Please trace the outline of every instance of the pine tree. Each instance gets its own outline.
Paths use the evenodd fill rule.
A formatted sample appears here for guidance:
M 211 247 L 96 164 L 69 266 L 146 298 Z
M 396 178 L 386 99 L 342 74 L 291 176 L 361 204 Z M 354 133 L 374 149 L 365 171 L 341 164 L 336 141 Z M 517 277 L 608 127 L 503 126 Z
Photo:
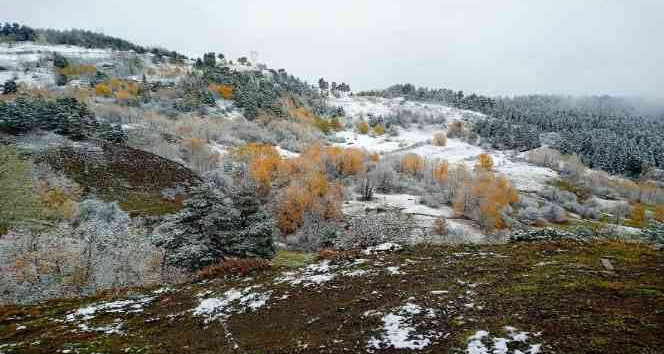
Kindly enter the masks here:
M 68 62 L 67 58 L 66 58 L 57 52 L 54 53 L 53 61 L 53 65 L 58 68 L 61 69 L 65 68 L 65 67 L 69 66 L 69 62 Z
M 212 68 L 216 66 L 216 56 L 214 52 L 208 52 L 210 53 L 205 53 L 203 56 L 203 66 L 207 67 L 208 68 Z
M 16 93 L 18 89 L 18 87 L 15 81 L 16 80 L 6 80 L 3 87 L 3 95 L 6 95 Z
M 664 244 L 664 223 L 656 222 L 651 224 L 647 229 L 643 230 L 643 234 L 644 238 L 657 243 Z
M 259 203 L 256 188 L 252 185 L 244 182 L 241 186 L 235 188 L 232 193 L 234 205 L 240 213 L 238 224 L 241 230 L 239 233 L 232 232 L 227 235 L 228 242 L 224 247 L 230 255 L 241 257 L 261 257 L 268 258 L 273 256 L 275 252 L 273 237 L 273 222 Z
M 125 144 L 128 138 L 126 133 L 125 133 L 120 125 L 112 125 L 107 122 L 100 123 L 98 130 L 97 137 L 104 140 L 114 143 L 119 144 Z
M 256 200 L 256 196 L 248 190 L 240 190 L 233 193 L 234 201 L 212 186 L 205 184 L 194 189 L 182 210 L 169 218 L 157 231 L 155 241 L 157 245 L 167 250 L 166 260 L 168 264 L 179 267 L 194 270 L 217 263 L 227 257 L 247 257 L 251 256 L 270 257 L 275 253 L 272 237 L 272 223 Z
M 158 228 L 155 241 L 156 246 L 166 248 L 166 262 L 171 265 L 192 270 L 196 270 L 218 262 L 224 258 L 223 251 L 219 248 L 215 239 L 218 237 L 220 229 L 235 229 L 232 224 L 233 214 L 237 212 L 221 192 L 205 185 L 194 189 L 191 193 L 182 210 L 168 218 L 166 222 Z

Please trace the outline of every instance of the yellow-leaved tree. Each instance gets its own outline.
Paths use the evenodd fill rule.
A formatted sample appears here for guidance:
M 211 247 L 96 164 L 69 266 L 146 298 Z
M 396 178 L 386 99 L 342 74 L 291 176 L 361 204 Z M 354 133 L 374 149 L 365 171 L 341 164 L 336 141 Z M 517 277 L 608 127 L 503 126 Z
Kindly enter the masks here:
M 659 222 L 664 222 L 664 204 L 660 204 L 655 207 L 654 216 L 655 220 L 656 220 Z
M 282 161 L 280 154 L 274 146 L 260 143 L 249 143 L 231 151 L 231 155 L 236 159 L 245 163 L 248 165 L 249 176 L 256 185 L 258 189 L 259 194 L 264 196 L 268 195 L 271 189 L 271 183 L 276 178 L 277 172 Z
M 100 83 L 95 86 L 95 94 L 98 96 L 109 97 L 112 95 L 112 91 L 110 87 L 106 84 L 102 83 Z
M 234 95 L 234 91 L 233 87 L 229 85 L 219 84 L 210 84 L 208 87 L 209 90 L 216 93 L 221 97 L 228 100 L 228 99 L 232 99 Z
M 446 161 L 442 161 L 437 164 L 433 170 L 433 174 L 434 180 L 440 185 L 444 185 L 447 180 L 449 172 L 449 163 Z
M 633 225 L 637 226 L 641 226 L 644 224 L 645 220 L 645 206 L 641 203 L 637 202 L 632 205 L 630 213 L 630 220 Z
M 357 126 L 358 132 L 361 134 L 368 134 L 369 130 L 369 125 L 368 123 L 363 121 L 363 122 L 358 123 Z
M 425 166 L 424 159 L 415 153 L 408 153 L 402 157 L 401 166 L 403 172 L 411 175 L 415 175 L 423 170 Z
M 475 168 L 476 170 L 487 171 L 491 171 L 493 168 L 493 160 L 490 155 L 486 153 L 481 153 L 483 154 L 478 155 L 478 159 L 476 163 Z

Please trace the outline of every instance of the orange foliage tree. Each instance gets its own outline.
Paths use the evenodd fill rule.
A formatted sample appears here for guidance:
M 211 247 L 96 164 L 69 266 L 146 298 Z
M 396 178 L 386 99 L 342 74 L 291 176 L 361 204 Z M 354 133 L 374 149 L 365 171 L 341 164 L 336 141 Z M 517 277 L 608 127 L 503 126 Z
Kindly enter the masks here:
M 439 162 L 434 168 L 433 171 L 433 175 L 434 179 L 438 184 L 442 185 L 446 182 L 449 172 L 449 163 L 446 161 L 441 161 L 443 162 Z
M 341 215 L 340 208 L 343 195 L 343 189 L 339 185 L 328 182 L 323 173 L 318 172 L 314 172 L 300 180 L 295 180 L 281 191 L 277 198 L 275 209 L 275 217 L 277 226 L 283 234 L 290 234 L 296 231 L 302 224 L 307 213 L 318 216 L 322 219 L 336 219 Z
M 364 170 L 365 153 L 361 150 L 356 148 L 349 148 L 342 151 L 339 161 L 338 171 L 347 176 L 350 175 L 354 175 Z
M 659 222 L 664 222 L 664 204 L 660 204 L 655 207 L 654 216 L 655 220 Z
M 385 134 L 385 129 L 382 125 L 378 124 L 373 127 L 373 133 L 376 135 L 381 135 Z
M 225 99 L 232 99 L 234 96 L 234 91 L 233 87 L 229 85 L 219 84 L 210 84 L 208 88 L 211 91 L 216 93 L 221 97 Z
M 368 123 L 363 121 L 363 122 L 358 123 L 357 126 L 358 132 L 361 134 L 368 134 L 369 130 L 369 125 Z
M 113 91 L 116 91 L 122 88 L 124 84 L 123 85 L 123 80 L 117 78 L 113 78 L 109 80 L 109 85 Z
M 491 172 L 481 171 L 476 174 L 473 181 L 467 179 L 458 195 L 454 206 L 457 213 L 469 216 L 480 223 L 485 230 L 491 230 L 504 228 L 505 224 L 500 213 L 505 207 L 518 201 L 518 193 L 504 176 L 497 176 Z
M 424 169 L 425 164 L 424 159 L 415 153 L 408 153 L 402 157 L 401 166 L 403 172 L 409 174 L 414 175 L 418 173 Z
M 126 85 L 126 90 L 133 96 L 137 96 L 139 92 L 140 86 L 135 82 L 127 82 Z
M 121 104 L 127 104 L 134 100 L 134 95 L 128 90 L 118 90 L 115 95 L 116 97 L 116 101 Z
M 76 213 L 78 205 L 78 201 L 82 195 L 82 191 L 79 187 L 65 188 L 57 186 L 50 186 L 47 182 L 42 182 L 38 190 L 40 199 L 43 206 L 42 213 L 43 217 L 51 219 L 71 219 Z
M 640 226 L 644 224 L 645 220 L 645 206 L 641 203 L 638 202 L 633 204 L 631 209 L 630 216 L 631 222 L 635 225 Z
M 475 167 L 476 170 L 489 171 L 493 170 L 493 161 L 490 155 L 486 153 L 481 153 L 478 157 Z
M 95 86 L 95 94 L 98 96 L 109 97 L 112 95 L 112 91 L 110 87 L 106 84 L 102 83 L 100 83 Z
M 271 184 L 275 177 L 282 161 L 280 154 L 274 146 L 260 143 L 250 143 L 243 146 L 231 150 L 231 154 L 234 158 L 247 164 L 249 175 L 257 187 L 260 194 L 265 196 L 271 191 Z
M 281 232 L 285 234 L 290 234 L 296 231 L 298 227 L 302 224 L 305 212 L 312 207 L 314 199 L 312 194 L 307 192 L 303 186 L 296 184 L 292 184 L 283 189 L 277 200 L 276 207 L 276 223 Z
M 303 223 L 306 215 L 317 217 L 324 220 L 335 219 L 341 216 L 341 203 L 343 199 L 343 188 L 338 184 L 331 181 L 327 174 L 333 170 L 335 174 L 346 175 L 351 175 L 364 172 L 365 166 L 365 153 L 358 149 L 344 149 L 337 147 L 326 147 L 320 144 L 311 144 L 305 148 L 299 157 L 283 160 L 276 170 L 278 185 L 284 186 L 277 194 L 274 212 L 276 223 L 281 232 L 288 234 L 295 232 Z

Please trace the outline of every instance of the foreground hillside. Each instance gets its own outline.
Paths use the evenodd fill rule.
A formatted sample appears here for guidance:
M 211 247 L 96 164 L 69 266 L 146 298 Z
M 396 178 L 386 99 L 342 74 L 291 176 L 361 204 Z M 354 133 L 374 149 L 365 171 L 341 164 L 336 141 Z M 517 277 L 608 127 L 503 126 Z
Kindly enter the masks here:
M 254 263 L 255 273 L 242 266 L 225 274 L 247 273 L 222 279 L 221 274 L 174 288 L 125 290 L 89 298 L 51 301 L 32 306 L 11 306 L 0 308 L 0 351 L 4 353 L 307 353 L 395 353 L 400 352 L 445 353 L 659 353 L 664 343 L 661 333 L 664 328 L 664 255 L 643 244 L 612 241 L 585 243 L 565 241 L 546 243 L 516 243 L 488 246 L 421 246 L 410 248 L 386 245 L 361 252 L 327 253 L 315 260 L 307 254 L 281 253 L 269 268 L 261 263 Z

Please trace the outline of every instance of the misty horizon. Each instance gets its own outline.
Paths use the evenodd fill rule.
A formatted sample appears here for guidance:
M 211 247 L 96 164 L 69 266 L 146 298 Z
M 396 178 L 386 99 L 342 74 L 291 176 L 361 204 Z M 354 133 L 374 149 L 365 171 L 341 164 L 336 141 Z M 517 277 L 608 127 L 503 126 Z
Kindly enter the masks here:
M 538 94 L 644 97 L 652 100 L 663 97 L 664 72 L 657 65 L 664 60 L 664 51 L 657 47 L 656 34 L 664 31 L 664 4 L 651 1 L 630 2 L 590 1 L 581 4 L 570 1 L 534 5 L 519 1 L 497 3 L 482 1 L 417 1 L 408 3 L 368 1 L 360 2 L 340 1 L 330 4 L 309 4 L 291 0 L 278 3 L 256 1 L 221 5 L 205 0 L 185 9 L 154 1 L 136 3 L 125 1 L 115 3 L 68 1 L 51 4 L 28 0 L 7 8 L 3 21 L 17 21 L 34 27 L 64 29 L 76 28 L 100 32 L 144 45 L 155 45 L 196 57 L 210 51 L 221 53 L 232 59 L 258 52 L 258 61 L 274 68 L 281 68 L 314 84 L 321 76 L 329 81 L 346 82 L 356 91 L 384 88 L 399 82 L 435 88 L 446 88 L 495 96 Z

